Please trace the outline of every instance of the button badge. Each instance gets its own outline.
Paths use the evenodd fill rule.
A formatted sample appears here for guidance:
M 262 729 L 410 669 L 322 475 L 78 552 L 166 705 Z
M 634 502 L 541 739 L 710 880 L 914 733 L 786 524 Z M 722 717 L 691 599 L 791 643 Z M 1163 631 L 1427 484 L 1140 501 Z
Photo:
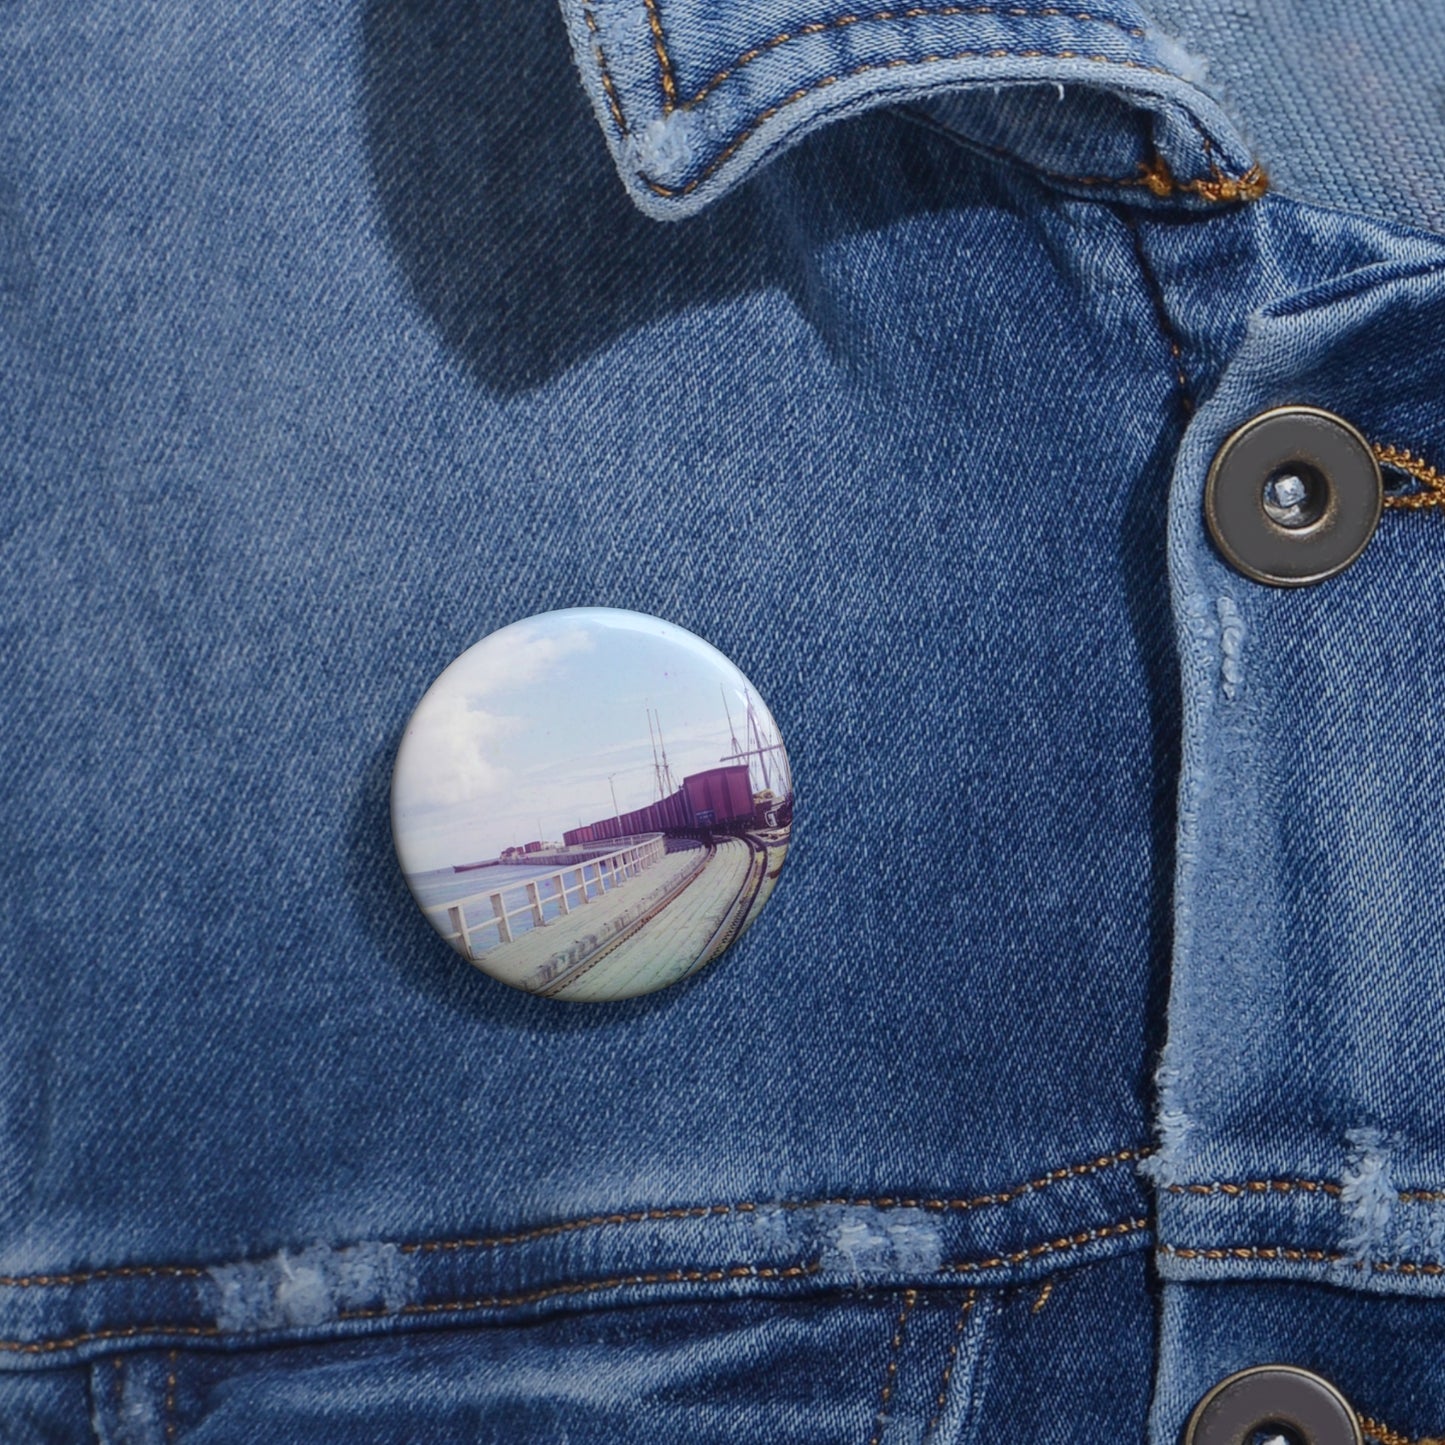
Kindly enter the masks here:
M 1364 436 L 1340 417 L 1311 406 L 1284 406 L 1260 413 L 1235 431 L 1218 450 L 1207 477 L 1204 506 L 1209 529 L 1219 550 L 1234 568 L 1255 581 L 1277 586 L 1301 586 L 1320 582 L 1344 570 L 1359 557 L 1375 533 L 1383 505 L 1383 484 L 1379 466 Z
M 655 991 L 698 970 L 726 950 L 753 923 L 775 885 L 788 848 L 793 804 L 792 776 L 778 728 L 757 690 L 721 653 L 693 634 L 657 618 L 624 610 L 589 608 L 544 613 L 493 632 L 456 659 L 429 688 L 407 724 L 392 774 L 392 828 L 399 861 L 416 901 L 441 935 L 473 965 L 504 983 L 533 993 L 581 1002 L 619 999 Z

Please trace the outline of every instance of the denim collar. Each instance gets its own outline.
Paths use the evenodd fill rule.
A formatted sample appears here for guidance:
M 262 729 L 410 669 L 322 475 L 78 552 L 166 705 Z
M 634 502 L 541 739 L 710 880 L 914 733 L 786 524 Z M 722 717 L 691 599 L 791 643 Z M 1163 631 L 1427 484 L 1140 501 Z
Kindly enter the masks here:
M 625 186 L 642 211 L 660 219 L 680 218 L 705 208 L 802 136 L 834 120 L 882 105 L 922 107 L 972 145 L 1028 164 L 1055 182 L 1095 195 L 1112 192 L 1157 204 L 1201 206 L 1251 199 L 1265 188 L 1265 178 L 1220 106 L 1200 88 L 1203 68 L 1131 3 L 1097 9 L 1076 4 L 937 3 L 859 6 L 836 0 L 831 9 L 805 9 L 787 0 L 561 0 L 577 62 Z

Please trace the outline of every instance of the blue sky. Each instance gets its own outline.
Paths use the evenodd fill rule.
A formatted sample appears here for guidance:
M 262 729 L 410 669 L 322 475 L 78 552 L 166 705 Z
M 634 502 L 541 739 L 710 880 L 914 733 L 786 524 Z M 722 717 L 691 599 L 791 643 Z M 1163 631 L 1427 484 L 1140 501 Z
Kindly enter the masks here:
M 743 740 L 747 684 L 741 673 L 709 644 L 659 619 L 603 609 L 578 609 L 540 615 L 493 633 L 458 658 L 433 685 L 408 723 L 393 774 L 393 826 L 404 868 L 410 873 L 495 856 L 503 847 L 536 838 L 560 839 L 563 830 L 612 814 L 611 773 L 621 812 L 642 806 L 656 799 L 646 708 L 657 709 L 674 779 L 717 765 L 730 750 L 723 689 L 738 737 Z M 751 693 L 767 740 L 778 732 L 756 690 Z

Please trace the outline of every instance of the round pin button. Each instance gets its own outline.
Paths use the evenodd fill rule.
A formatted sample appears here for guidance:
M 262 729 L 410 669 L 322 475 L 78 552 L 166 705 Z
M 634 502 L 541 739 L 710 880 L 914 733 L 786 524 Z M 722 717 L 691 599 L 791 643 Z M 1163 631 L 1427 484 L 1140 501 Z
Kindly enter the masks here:
M 1266 1435 L 1281 1436 L 1292 1445 L 1363 1445 L 1361 1429 L 1356 1414 L 1335 1386 L 1310 1371 L 1288 1365 L 1268 1365 L 1245 1369 L 1221 1380 L 1198 1402 L 1184 1430 L 1183 1445 L 1249 1445 Z
M 1384 499 L 1380 468 L 1367 442 L 1353 426 L 1329 412 L 1306 406 L 1286 406 L 1260 413 L 1235 431 L 1217 452 L 1206 480 L 1204 507 L 1209 531 L 1222 554 L 1237 570 L 1256 581 L 1277 586 L 1300 586 L 1319 582 L 1344 570 L 1359 557 L 1376 531 Z
M 432 683 L 407 724 L 392 774 L 392 824 L 396 850 L 409 887 L 426 917 L 462 956 L 493 978 L 529 992 L 576 1001 L 617 1000 L 657 990 L 700 969 L 727 949 L 754 921 L 774 887 L 788 848 L 793 805 L 792 773 L 776 724 L 758 692 L 726 657 L 694 634 L 654 617 L 624 610 L 589 608 L 543 613 L 494 632 L 463 653 Z

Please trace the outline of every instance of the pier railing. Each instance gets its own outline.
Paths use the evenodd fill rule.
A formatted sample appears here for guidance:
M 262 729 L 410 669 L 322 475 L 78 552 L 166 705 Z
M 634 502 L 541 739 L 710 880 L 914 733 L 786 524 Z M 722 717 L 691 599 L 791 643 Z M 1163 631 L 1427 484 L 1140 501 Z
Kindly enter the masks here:
M 546 909 L 555 906 L 554 918 L 565 916 L 625 882 L 661 858 L 667 849 L 663 835 L 654 833 L 599 855 L 594 853 L 526 880 L 474 894 L 427 911 L 432 914 L 446 914 L 444 936 L 472 960 L 486 948 L 511 942 L 520 930 L 513 927 L 514 920 L 529 919 L 532 927 L 540 927 L 547 923 Z M 508 908 L 507 897 L 521 892 L 525 901 Z M 484 905 L 481 916 L 469 919 L 468 910 Z M 554 891 L 546 896 L 541 889 L 550 882 Z

